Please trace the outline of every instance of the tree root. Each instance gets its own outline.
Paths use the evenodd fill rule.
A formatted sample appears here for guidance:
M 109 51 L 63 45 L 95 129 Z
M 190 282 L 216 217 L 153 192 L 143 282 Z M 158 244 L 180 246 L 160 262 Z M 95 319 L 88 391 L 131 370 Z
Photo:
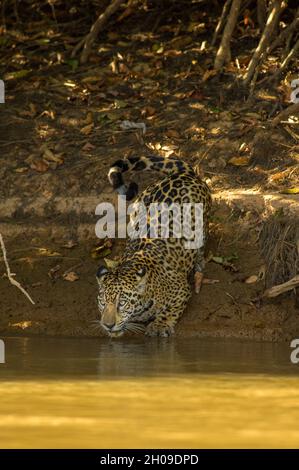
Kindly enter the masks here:
M 26 290 L 22 287 L 20 283 L 14 279 L 15 273 L 11 273 L 10 267 L 8 263 L 6 250 L 3 238 L 1 232 L 0 235 L 0 245 L 3 253 L 3 257 L 6 268 L 7 274 L 7 276 L 11 284 L 17 287 L 29 300 L 34 306 L 36 304 Z
M 214 64 L 214 68 L 217 72 L 222 68 L 225 63 L 230 61 L 231 56 L 230 45 L 231 38 L 237 21 L 240 9 L 241 4 L 241 0 L 233 0 L 228 17 L 225 28 L 223 33 L 221 42 L 217 52 Z
M 123 1 L 124 0 L 113 0 L 112 2 L 106 9 L 97 19 L 95 23 L 91 27 L 90 31 L 85 38 L 84 38 L 74 47 L 72 54 L 73 58 L 83 46 L 83 50 L 80 57 L 80 63 L 84 64 L 87 62 L 90 55 L 93 44 L 97 37 L 99 32 L 103 30 L 110 17 L 117 11 Z
M 244 84 L 248 86 L 254 76 L 256 68 L 260 62 L 261 58 L 265 58 L 267 52 L 267 48 L 270 42 L 279 18 L 285 6 L 284 2 L 280 0 L 275 0 L 273 3 L 273 7 L 269 15 L 263 32 L 259 43 L 252 57 L 247 70 L 243 78 Z

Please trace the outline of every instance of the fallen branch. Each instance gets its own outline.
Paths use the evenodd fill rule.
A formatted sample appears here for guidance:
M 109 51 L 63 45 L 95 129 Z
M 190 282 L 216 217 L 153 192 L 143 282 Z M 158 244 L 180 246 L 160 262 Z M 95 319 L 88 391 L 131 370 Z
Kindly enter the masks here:
M 96 39 L 100 31 L 103 30 L 106 24 L 109 19 L 117 10 L 120 6 L 123 0 L 113 0 L 112 2 L 106 9 L 97 19 L 95 23 L 92 26 L 89 33 L 87 35 L 75 48 L 72 55 L 76 52 L 83 46 L 83 50 L 79 62 L 83 64 L 87 62 L 94 42 Z
M 286 282 L 272 287 L 268 289 L 264 292 L 263 297 L 269 298 L 273 298 L 281 294 L 289 291 L 299 286 L 299 274 L 294 277 Z
M 1 232 L 0 234 L 0 243 L 3 254 L 3 257 L 6 268 L 7 274 L 7 276 L 11 284 L 17 287 L 29 300 L 34 306 L 36 304 L 35 303 L 26 290 L 22 287 L 20 283 L 14 279 L 15 273 L 11 273 L 10 267 L 8 263 L 6 250 L 3 238 Z
M 224 30 L 219 48 L 217 52 L 214 64 L 214 70 L 218 71 L 222 68 L 225 63 L 230 61 L 231 56 L 230 45 L 231 38 L 237 21 L 241 4 L 241 0 L 233 0 L 228 17 Z
M 252 57 L 247 70 L 243 78 L 244 84 L 248 85 L 252 79 L 255 73 L 256 68 L 260 61 L 262 57 L 265 58 L 266 54 L 266 50 L 271 40 L 274 31 L 278 21 L 279 17 L 285 6 L 284 2 L 280 0 L 275 0 L 273 3 L 273 7 L 268 17 L 265 27 L 258 45 Z
M 296 103 L 289 106 L 278 114 L 273 120 L 271 124 L 272 127 L 274 127 L 280 123 L 282 121 L 283 121 L 291 115 L 296 115 L 296 113 L 299 113 L 299 103 Z

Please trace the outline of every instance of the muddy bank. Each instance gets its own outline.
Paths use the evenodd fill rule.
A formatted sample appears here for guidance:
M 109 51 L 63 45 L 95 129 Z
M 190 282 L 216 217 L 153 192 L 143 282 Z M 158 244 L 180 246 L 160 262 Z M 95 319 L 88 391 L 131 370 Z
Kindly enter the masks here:
M 80 337 L 101 336 L 101 331 L 94 329 L 92 322 L 98 318 L 96 302 L 97 288 L 95 274 L 97 267 L 104 259 L 93 259 L 93 251 L 98 241 L 94 234 L 94 225 L 89 222 L 73 226 L 71 231 L 67 223 L 54 225 L 54 220 L 30 220 L 30 223 L 2 224 L 2 229 L 6 238 L 7 251 L 12 272 L 17 273 L 17 278 L 30 293 L 36 304 L 32 306 L 17 288 L 10 285 L 4 274 L 5 270 L 2 260 L 0 290 L 1 305 L 0 334 L 76 336 Z M 204 284 L 199 295 L 193 295 L 186 311 L 176 329 L 176 335 L 183 337 L 232 337 L 271 341 L 287 341 L 299 335 L 299 316 L 292 295 L 283 295 L 278 298 L 261 302 L 257 300 L 264 289 L 263 280 L 249 284 L 245 281 L 250 277 L 259 273 L 263 265 L 257 240 L 257 217 L 245 211 L 243 216 L 229 205 L 216 203 L 211 224 L 211 234 L 207 250 L 207 257 L 217 256 L 224 260 L 233 259 L 227 267 L 210 259 L 206 267 L 205 274 L 207 278 L 220 281 L 216 284 Z M 123 249 L 123 243 L 116 241 L 109 258 L 117 257 Z

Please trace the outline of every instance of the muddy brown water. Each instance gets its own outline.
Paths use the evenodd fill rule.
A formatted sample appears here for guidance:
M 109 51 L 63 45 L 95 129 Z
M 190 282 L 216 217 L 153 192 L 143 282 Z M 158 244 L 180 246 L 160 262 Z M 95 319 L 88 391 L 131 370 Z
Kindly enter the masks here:
M 299 447 L 299 366 L 290 362 L 291 348 L 286 344 L 261 343 L 230 340 L 185 339 L 153 340 L 126 340 L 47 338 L 20 338 L 6 337 L 5 341 L 6 363 L 0 365 L 0 448 L 58 447 L 85 448 L 130 448 L 271 447 Z

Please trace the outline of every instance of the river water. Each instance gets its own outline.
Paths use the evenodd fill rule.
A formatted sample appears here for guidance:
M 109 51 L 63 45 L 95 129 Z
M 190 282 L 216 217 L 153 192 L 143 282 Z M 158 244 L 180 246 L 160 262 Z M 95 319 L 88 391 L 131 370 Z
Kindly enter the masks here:
M 290 361 L 291 350 L 288 344 L 255 343 L 229 340 L 177 339 L 150 340 L 142 338 L 135 340 L 28 338 L 5 338 L 6 364 L 0 364 L 0 448 L 7 448 L 154 448 L 299 447 L 299 364 L 293 365 Z

